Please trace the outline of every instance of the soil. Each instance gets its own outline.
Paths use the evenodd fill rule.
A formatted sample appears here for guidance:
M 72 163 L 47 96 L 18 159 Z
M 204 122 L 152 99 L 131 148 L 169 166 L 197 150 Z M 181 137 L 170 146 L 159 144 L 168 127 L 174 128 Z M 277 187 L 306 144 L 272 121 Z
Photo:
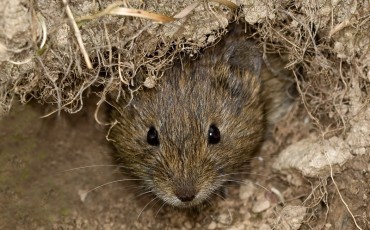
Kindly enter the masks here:
M 272 172 L 272 164 L 276 158 L 267 154 L 274 145 L 273 141 L 267 141 L 263 147 L 259 156 L 254 162 L 251 175 L 245 177 L 241 186 L 229 184 L 225 199 L 212 200 L 212 205 L 194 210 L 177 210 L 152 201 L 152 197 L 140 194 L 134 182 L 121 180 L 131 179 L 120 172 L 111 159 L 112 148 L 105 139 L 106 131 L 104 127 L 97 124 L 93 117 L 95 98 L 77 114 L 64 114 L 41 118 L 48 111 L 37 103 L 30 103 L 25 106 L 15 105 L 10 114 L 0 122 L 0 196 L 0 229 L 313 229 L 355 229 L 354 223 L 348 211 L 338 195 L 332 180 L 328 178 L 317 179 L 300 177 L 301 184 L 287 182 L 287 176 L 277 172 Z M 335 174 L 334 178 L 343 197 L 362 229 L 368 229 L 370 208 L 368 204 L 370 195 L 370 156 L 365 154 L 347 162 L 340 174 Z M 87 168 L 78 167 L 91 166 Z

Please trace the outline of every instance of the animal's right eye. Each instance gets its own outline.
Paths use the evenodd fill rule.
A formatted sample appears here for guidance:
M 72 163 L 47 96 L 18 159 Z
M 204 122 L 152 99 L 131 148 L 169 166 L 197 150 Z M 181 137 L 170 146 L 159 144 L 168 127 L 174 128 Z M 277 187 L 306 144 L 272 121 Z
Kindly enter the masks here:
M 160 144 L 157 130 L 153 127 L 150 127 L 147 133 L 147 140 L 148 144 L 152 145 L 153 146 L 159 146 L 159 144 Z
M 212 124 L 209 128 L 208 133 L 208 143 L 211 144 L 216 144 L 220 142 L 221 138 L 221 136 L 220 131 L 216 125 Z

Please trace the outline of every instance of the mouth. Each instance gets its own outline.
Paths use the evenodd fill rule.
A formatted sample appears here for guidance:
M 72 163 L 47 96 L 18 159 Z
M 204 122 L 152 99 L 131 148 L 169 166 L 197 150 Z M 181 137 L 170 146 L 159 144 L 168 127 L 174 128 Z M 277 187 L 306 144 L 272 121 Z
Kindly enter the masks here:
M 216 197 L 220 197 L 222 196 L 218 193 L 222 194 L 222 187 L 215 187 L 217 188 L 212 187 L 211 189 L 203 189 L 197 193 L 192 197 L 191 196 L 187 197 L 182 197 L 178 195 L 173 194 L 161 193 L 156 193 L 154 192 L 155 195 L 167 204 L 174 207 L 181 208 L 190 208 L 205 204 L 209 204 L 212 203 L 212 199 Z
M 206 202 L 206 199 L 196 197 L 190 201 L 182 201 L 179 199 L 174 195 L 172 196 L 159 197 L 165 202 L 165 203 L 171 206 L 179 208 L 189 208 L 194 207 Z

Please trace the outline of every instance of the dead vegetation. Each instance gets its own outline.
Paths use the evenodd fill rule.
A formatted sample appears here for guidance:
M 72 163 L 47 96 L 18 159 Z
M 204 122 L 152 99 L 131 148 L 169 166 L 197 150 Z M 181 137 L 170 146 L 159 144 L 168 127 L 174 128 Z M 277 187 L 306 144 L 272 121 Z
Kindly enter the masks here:
M 101 98 L 98 106 L 104 103 L 106 94 L 117 90 L 119 96 L 131 96 L 142 87 L 155 87 L 163 71 L 180 51 L 195 56 L 200 49 L 212 44 L 222 35 L 229 21 L 235 20 L 233 12 L 237 4 L 232 1 L 155 1 L 127 1 L 121 2 L 103 1 L 49 1 L 5 0 L 0 15 L 2 26 L 0 38 L 0 116 L 6 114 L 15 100 L 25 103 L 32 99 L 52 105 L 50 114 L 63 110 L 73 114 L 78 112 L 84 107 L 84 98 L 93 91 Z M 366 124 L 370 118 L 368 105 L 370 101 L 370 2 L 365 0 L 321 1 L 246 1 L 235 1 L 242 5 L 238 20 L 246 21 L 265 53 L 280 53 L 289 60 L 286 67 L 292 71 L 301 102 L 276 126 L 274 143 L 282 148 L 310 136 L 320 136 L 315 140 L 323 143 L 332 137 L 336 137 L 345 142 L 352 141 L 349 147 L 354 151 L 354 155 L 369 154 L 370 129 L 360 132 L 357 124 Z M 339 205 L 348 206 L 336 184 L 331 163 L 329 159 L 330 173 L 313 179 L 312 191 L 300 205 L 308 208 L 305 217 L 301 222 L 305 226 L 320 225 L 325 227 L 330 218 L 330 202 L 336 197 L 341 197 Z M 369 227 L 369 215 L 356 216 L 346 209 L 358 229 Z M 135 85 L 133 79 L 138 71 L 144 71 L 148 76 L 141 85 Z M 327 189 L 328 183 L 334 184 L 336 189 Z M 340 172 L 344 167 L 340 165 L 335 172 Z M 323 216 L 314 215 L 319 209 Z M 129 86 L 126 92 L 121 85 Z

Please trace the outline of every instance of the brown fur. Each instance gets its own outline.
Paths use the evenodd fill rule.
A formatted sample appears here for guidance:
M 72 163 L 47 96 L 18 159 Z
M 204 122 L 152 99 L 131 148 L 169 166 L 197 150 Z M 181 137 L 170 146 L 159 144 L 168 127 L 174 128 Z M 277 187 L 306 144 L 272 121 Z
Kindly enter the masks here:
M 261 56 L 253 42 L 247 41 L 236 33 L 232 32 L 224 39 L 214 47 L 206 49 L 204 53 L 194 60 L 186 57 L 178 60 L 164 75 L 159 86 L 153 89 L 146 89 L 136 94 L 127 107 L 123 108 L 129 100 L 123 100 L 113 106 L 119 109 L 112 111 L 112 119 L 119 122 L 111 128 L 109 138 L 113 140 L 119 159 L 132 175 L 142 179 L 146 188 L 169 205 L 180 207 L 188 207 L 197 205 L 206 201 L 220 190 L 233 174 L 242 171 L 258 149 L 263 139 L 266 122 L 264 104 L 261 98 L 262 87 L 260 78 Z M 212 123 L 219 128 L 221 135 L 220 143 L 212 145 L 207 142 L 208 129 Z M 152 125 L 158 131 L 160 146 L 152 146 L 147 143 L 147 132 Z M 194 194 L 195 198 L 190 201 L 184 202 L 177 197 Z

